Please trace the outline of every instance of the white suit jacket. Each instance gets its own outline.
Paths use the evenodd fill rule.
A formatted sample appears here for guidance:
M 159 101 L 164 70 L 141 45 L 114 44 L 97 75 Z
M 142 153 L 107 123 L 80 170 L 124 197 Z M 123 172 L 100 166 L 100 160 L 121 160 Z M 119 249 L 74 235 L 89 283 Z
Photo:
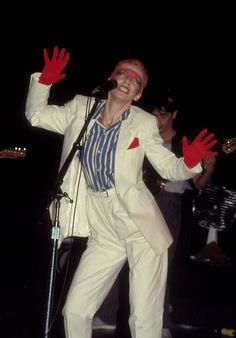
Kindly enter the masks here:
M 135 106 L 131 106 L 128 118 L 122 122 L 116 151 L 115 166 L 115 184 L 118 198 L 129 215 L 156 253 L 160 254 L 169 247 L 172 241 L 172 237 L 158 206 L 153 196 L 146 186 L 143 180 L 142 167 L 145 153 L 151 163 L 163 178 L 170 180 L 187 180 L 202 170 L 200 163 L 192 169 L 187 168 L 182 158 L 178 159 L 175 155 L 162 145 L 162 139 L 159 134 L 156 118 L 143 110 Z M 64 135 L 61 164 L 65 161 L 85 122 L 85 113 L 87 100 L 86 96 L 77 95 L 63 106 L 49 105 L 47 103 L 51 87 L 38 83 L 39 73 L 35 73 L 31 77 L 30 85 L 26 105 L 26 116 L 32 125 L 40 127 Z M 81 167 L 77 156 L 74 156 L 61 185 L 62 192 L 66 192 L 73 201 L 72 205 L 67 198 L 61 198 L 60 217 L 60 234 L 59 245 L 66 236 L 89 236 L 89 226 L 87 218 L 86 201 L 86 195 L 87 191 L 84 177 L 80 171 Z M 96 120 L 92 119 L 88 127 L 88 133 Z M 135 138 L 135 146 L 129 148 Z

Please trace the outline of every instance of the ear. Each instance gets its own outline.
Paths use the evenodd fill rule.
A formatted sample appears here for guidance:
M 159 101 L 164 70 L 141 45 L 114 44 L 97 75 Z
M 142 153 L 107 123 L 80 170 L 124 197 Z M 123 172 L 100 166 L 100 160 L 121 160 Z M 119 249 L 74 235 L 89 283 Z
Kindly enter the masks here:
M 133 100 L 136 102 L 141 98 L 142 94 L 142 92 L 139 92 L 134 98 Z
M 176 109 L 172 114 L 173 119 L 175 119 L 177 116 L 178 111 Z

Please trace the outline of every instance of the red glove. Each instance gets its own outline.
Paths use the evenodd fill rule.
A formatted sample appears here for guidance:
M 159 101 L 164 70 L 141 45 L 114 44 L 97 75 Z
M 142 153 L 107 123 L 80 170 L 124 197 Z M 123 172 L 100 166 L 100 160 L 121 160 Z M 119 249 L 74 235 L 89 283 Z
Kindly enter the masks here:
M 213 132 L 204 138 L 203 138 L 206 133 L 207 133 L 207 129 L 203 129 L 196 137 L 192 143 L 189 144 L 185 135 L 182 139 L 183 147 L 183 151 L 184 161 L 187 167 L 192 168 L 195 166 L 202 160 L 206 157 L 212 156 L 216 156 L 218 154 L 217 152 L 209 151 L 208 150 L 217 143 L 217 139 L 211 140 L 214 136 Z
M 45 48 L 44 51 L 44 57 L 45 65 L 43 69 L 42 73 L 39 79 L 39 82 L 46 85 L 50 85 L 55 83 L 59 81 L 63 78 L 66 77 L 66 74 L 61 74 L 61 73 L 67 64 L 68 61 L 70 57 L 70 56 L 69 52 L 65 53 L 66 52 L 65 48 L 62 48 L 58 56 L 58 47 L 55 47 L 53 53 L 51 60 L 49 59 L 47 50 Z

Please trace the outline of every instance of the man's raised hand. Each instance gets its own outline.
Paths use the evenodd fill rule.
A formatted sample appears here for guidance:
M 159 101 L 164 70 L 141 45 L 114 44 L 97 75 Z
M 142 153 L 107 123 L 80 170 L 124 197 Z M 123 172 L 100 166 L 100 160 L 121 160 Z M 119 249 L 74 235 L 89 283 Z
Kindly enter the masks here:
M 61 80 L 61 79 L 66 77 L 66 73 L 61 73 L 66 66 L 70 58 L 70 54 L 68 52 L 67 53 L 65 48 L 62 48 L 60 52 L 59 51 L 57 45 L 54 49 L 52 58 L 50 60 L 46 49 L 43 50 L 44 54 L 44 57 L 45 65 L 39 79 L 39 82 L 46 85 L 50 85 L 56 83 Z

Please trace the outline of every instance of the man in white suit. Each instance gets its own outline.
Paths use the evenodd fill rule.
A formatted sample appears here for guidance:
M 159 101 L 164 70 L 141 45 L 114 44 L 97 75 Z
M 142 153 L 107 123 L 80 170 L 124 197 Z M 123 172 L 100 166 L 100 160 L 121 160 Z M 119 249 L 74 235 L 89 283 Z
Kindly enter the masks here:
M 73 278 L 63 311 L 66 338 L 91 338 L 92 334 L 91 324 L 94 315 L 102 303 L 117 277 L 124 263 L 128 258 L 130 287 L 130 313 L 129 324 L 132 338 L 161 338 L 163 309 L 167 272 L 167 250 L 173 240 L 154 198 L 143 181 L 142 166 L 145 154 L 161 176 L 169 180 L 184 180 L 192 177 L 201 170 L 200 162 L 204 157 L 217 154 L 208 150 L 218 141 L 213 140 L 213 133 L 206 136 L 207 130 L 203 130 L 192 143 L 188 144 L 186 138 L 183 139 L 183 149 L 184 157 L 179 159 L 162 145 L 162 139 L 159 134 L 155 117 L 131 104 L 139 100 L 148 80 L 148 76 L 144 66 L 139 60 L 131 59 L 119 62 L 109 78 L 118 85 L 107 92 L 107 97 L 100 101 L 89 124 L 80 149 L 74 157 L 65 175 L 61 188 L 70 198 L 62 198 L 60 213 L 61 226 L 60 241 L 69 236 L 89 236 L 88 244 Z M 44 49 L 45 66 L 43 72 L 32 74 L 26 107 L 26 115 L 31 124 L 64 135 L 61 164 L 63 164 L 85 122 L 87 105 L 91 98 L 79 95 L 62 106 L 48 105 L 48 99 L 51 85 L 66 77 L 62 72 L 70 57 L 64 48 L 60 51 L 55 47 L 51 60 Z

